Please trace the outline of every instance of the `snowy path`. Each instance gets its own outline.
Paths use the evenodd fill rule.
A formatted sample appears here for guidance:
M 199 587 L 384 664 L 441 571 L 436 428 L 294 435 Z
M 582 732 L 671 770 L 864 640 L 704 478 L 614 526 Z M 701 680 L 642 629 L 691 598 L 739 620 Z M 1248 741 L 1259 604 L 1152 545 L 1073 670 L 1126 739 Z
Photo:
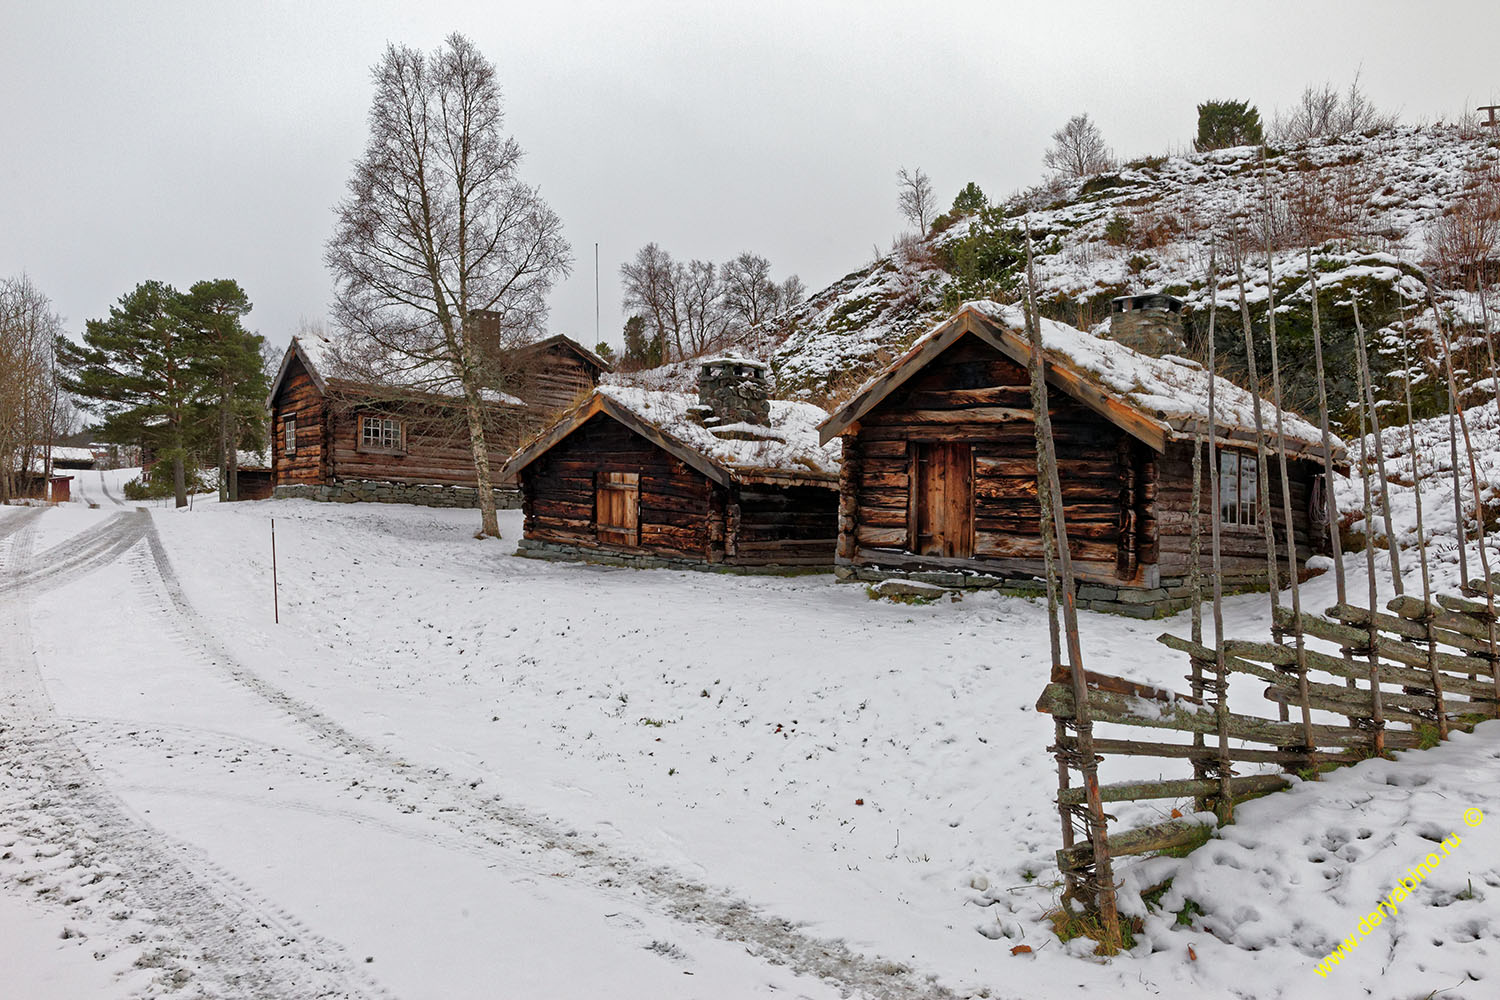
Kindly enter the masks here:
M 562 979 L 586 994 L 616 991 L 622 974 L 645 996 L 731 995 L 748 984 L 808 996 L 838 995 L 774 966 L 827 974 L 883 997 L 926 993 L 888 964 L 878 966 L 657 867 L 608 856 L 433 769 L 417 771 L 261 679 L 226 654 L 187 602 L 146 511 L 112 517 L 32 556 L 33 513 L 13 529 L 7 558 L 5 667 L 8 860 L 18 883 L 32 887 L 55 847 L 70 853 L 70 863 L 37 893 L 63 902 L 74 936 L 100 937 L 99 912 L 110 905 L 151 914 L 128 938 L 145 940 L 132 964 L 157 971 L 130 990 L 138 996 L 192 985 L 189 995 L 320 996 L 491 996 L 498 980 L 526 995 L 544 995 Z M 90 667 L 85 647 L 72 669 L 45 671 L 65 710 L 55 709 L 34 657 L 27 610 L 34 595 L 60 590 L 70 612 L 107 627 L 115 652 L 149 656 L 154 676 L 118 672 L 118 655 Z M 424 939 L 412 955 L 410 918 L 389 912 L 447 908 L 454 899 L 469 899 L 468 934 L 455 934 L 451 913 L 440 917 L 453 944 Z M 370 978 L 344 948 L 309 925 L 344 933 L 361 906 L 385 909 L 381 927 L 355 919 L 354 941 L 380 955 L 381 982 Z M 264 856 L 268 843 L 299 855 L 296 879 L 270 871 Z M 260 882 L 314 914 L 304 920 L 251 885 Z M 678 924 L 710 924 L 749 948 L 707 938 Z M 438 977 L 428 966 L 437 953 L 455 971 Z M 225 820 L 255 829 L 255 837 L 225 833 Z M 381 904 L 368 897 L 370 883 L 398 897 Z M 546 956 L 526 971 L 514 967 L 517 955 Z M 316 893 L 292 885 L 311 877 L 320 883 Z M 565 943 L 588 941 L 586 960 Z M 211 843 L 214 858 L 194 848 L 193 841 Z M 133 810 L 101 786 L 96 770 Z M 496 891 L 474 898 L 478 884 Z
M 138 946 L 131 966 L 141 971 L 123 976 L 132 996 L 193 987 L 186 995 L 308 997 L 381 995 L 378 989 L 360 987 L 362 976 L 355 969 L 319 954 L 318 943 L 298 928 L 295 919 L 258 900 L 230 875 L 191 849 L 143 823 L 97 778 L 65 721 L 58 717 L 32 655 L 28 606 L 32 595 L 52 583 L 49 573 L 67 577 L 89 564 L 84 558 L 56 562 L 52 571 L 32 556 L 33 517 L 12 536 L 6 559 L 5 598 L 0 603 L 0 632 L 15 638 L 0 648 L 0 688 L 4 702 L 3 732 L 5 744 L 4 868 L 20 870 L 15 879 L 51 902 L 60 902 L 72 921 L 112 920 Z M 89 554 L 119 555 L 122 539 L 134 544 L 142 530 L 110 530 L 110 521 Z M 87 937 L 70 923 L 64 927 L 63 939 Z M 26 870 L 30 861 L 42 870 Z
M 471 512 L 279 502 L 226 505 L 204 502 L 195 509 L 0 509 L 0 726 L 0 926 L 51 927 L 45 954 L 0 943 L 0 964 L 83 985 L 22 991 L 28 999 L 155 996 L 634 997 L 1154 997 L 1273 998 L 1318 995 L 1417 995 L 1493 974 L 1489 945 L 1500 927 L 1497 823 L 1478 832 L 1390 940 L 1364 950 L 1326 984 L 1311 967 L 1358 919 L 1365 900 L 1463 800 L 1500 815 L 1500 725 L 1428 754 L 1371 762 L 1242 808 L 1239 823 L 1193 857 L 1124 864 L 1125 897 L 1173 875 L 1172 909 L 1192 898 L 1205 912 L 1190 928 L 1167 913 L 1149 918 L 1136 953 L 1104 964 L 1078 959 L 1051 936 L 1042 916 L 1056 901 L 1051 720 L 1032 709 L 1046 671 L 1045 611 L 1035 603 L 983 594 L 927 606 L 897 606 L 822 578 L 738 578 L 546 564 L 511 557 L 509 544 L 473 541 Z M 1083 625 L 1091 666 L 1180 689 L 1186 664 L 1153 641 L 1160 630 L 1187 631 L 1186 617 L 1152 624 L 1089 614 Z M 1264 634 L 1264 596 L 1229 601 L 1229 634 Z M 270 620 L 269 517 L 278 532 L 281 624 Z M 1153 762 L 1110 759 L 1104 781 L 1149 777 Z M 1187 802 L 1113 806 L 1128 827 Z M 1257 685 L 1235 690 L 1241 710 L 1264 711 Z M 1326 578 L 1305 588 L 1307 606 L 1331 604 Z

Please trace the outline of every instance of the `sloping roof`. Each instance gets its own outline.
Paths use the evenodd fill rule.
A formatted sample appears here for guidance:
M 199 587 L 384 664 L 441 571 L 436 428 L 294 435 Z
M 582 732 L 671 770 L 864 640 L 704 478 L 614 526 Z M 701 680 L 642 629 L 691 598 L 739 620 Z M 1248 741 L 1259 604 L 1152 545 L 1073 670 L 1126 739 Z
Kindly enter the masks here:
M 618 386 L 601 386 L 583 403 L 562 415 L 555 423 L 509 456 L 500 474 L 514 476 L 599 413 L 606 414 L 719 483 L 754 481 L 786 483 L 832 483 L 837 481 L 841 456 L 841 442 L 819 443 L 817 426 L 828 414 L 814 404 L 771 400 L 769 425 L 731 424 L 709 428 L 693 419 L 700 406 L 697 395 Z
M 447 365 L 437 362 L 415 362 L 391 359 L 388 363 L 375 365 L 370 372 L 351 372 L 340 362 L 337 345 L 329 338 L 313 334 L 300 334 L 293 337 L 267 395 L 267 407 L 271 407 L 286 377 L 293 356 L 299 357 L 317 389 L 326 397 L 331 388 L 365 394 L 391 391 L 436 397 L 446 400 L 461 400 L 462 396 L 457 375 Z M 485 402 L 504 406 L 525 407 L 526 403 L 515 396 L 493 389 L 485 389 L 480 393 Z
M 517 354 L 525 355 L 545 351 L 551 348 L 560 346 L 571 351 L 577 355 L 587 364 L 603 372 L 612 372 L 614 367 L 598 355 L 566 335 L 559 334 L 514 349 Z
M 1252 445 L 1256 436 L 1252 394 L 1224 378 L 1210 375 L 1199 363 L 1178 357 L 1153 358 L 1119 343 L 1043 318 L 1040 323 L 1048 382 L 1159 452 L 1168 441 L 1189 439 L 1208 430 L 1208 381 L 1214 379 L 1216 436 L 1223 444 Z M 967 303 L 953 316 L 916 341 L 907 352 L 859 389 L 844 406 L 820 426 L 821 438 L 826 441 L 847 429 L 964 335 L 972 334 L 1024 367 L 1032 354 L 1021 307 L 986 301 Z M 1321 435 L 1317 427 L 1289 410 L 1281 411 L 1288 456 L 1320 461 L 1322 457 Z M 1275 440 L 1276 407 L 1261 400 L 1262 420 L 1268 439 Z M 1344 459 L 1345 445 L 1335 436 L 1331 440 L 1335 464 Z

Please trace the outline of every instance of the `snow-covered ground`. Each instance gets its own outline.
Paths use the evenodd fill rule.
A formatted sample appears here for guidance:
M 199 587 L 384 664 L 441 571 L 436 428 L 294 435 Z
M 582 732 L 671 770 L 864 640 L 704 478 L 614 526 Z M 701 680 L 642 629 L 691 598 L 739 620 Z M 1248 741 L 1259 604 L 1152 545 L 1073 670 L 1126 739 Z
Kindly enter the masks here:
M 1049 672 L 1044 607 L 987 593 L 929 605 L 894 605 L 827 577 L 753 578 L 538 563 L 512 556 L 520 518 L 502 514 L 503 542 L 473 540 L 473 512 L 283 501 L 135 511 L 108 474 L 83 486 L 99 505 L 0 510 L 0 944 L 0 966 L 21 997 L 249 996 L 268 997 L 874 996 L 1113 997 L 1489 996 L 1500 967 L 1493 934 L 1500 911 L 1500 820 L 1468 830 L 1461 815 L 1471 805 L 1500 818 L 1500 723 L 1438 749 L 1365 764 L 1241 807 L 1236 825 L 1190 857 L 1122 864 L 1125 903 L 1168 876 L 1176 879 L 1132 954 L 1101 962 L 1058 942 L 1043 919 L 1058 895 L 1051 720 L 1033 709 Z M 1187 662 L 1153 641 L 1160 631 L 1188 632 L 1186 615 L 1159 624 L 1084 614 L 1088 666 L 1181 690 Z M 1324 980 L 1313 969 L 1438 838 L 1457 830 L 1464 841 L 1410 902 Z M 1263 639 L 1268 628 L 1264 595 L 1228 601 L 1228 634 Z M 1191 803 L 1158 802 L 1114 808 L 1120 826 L 1133 826 Z M 1110 759 L 1103 781 L 1155 776 L 1152 763 Z M 1258 684 L 1234 691 L 1236 710 L 1266 714 Z M 273 622 L 270 518 L 275 519 L 280 624 Z M 1333 603 L 1327 575 L 1304 588 L 1309 608 Z M 1363 593 L 1363 557 L 1349 556 L 1351 591 Z M 1189 927 L 1174 922 L 1189 898 L 1203 911 Z

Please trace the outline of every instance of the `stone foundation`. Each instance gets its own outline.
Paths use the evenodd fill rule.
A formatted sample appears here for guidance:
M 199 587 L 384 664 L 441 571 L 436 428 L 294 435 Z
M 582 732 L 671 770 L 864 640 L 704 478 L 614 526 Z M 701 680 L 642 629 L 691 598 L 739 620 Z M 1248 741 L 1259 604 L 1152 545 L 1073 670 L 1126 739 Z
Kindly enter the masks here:
M 479 491 L 471 487 L 412 484 L 365 480 L 337 480 L 331 484 L 288 484 L 276 486 L 273 496 L 278 499 L 303 499 L 324 502 L 346 503 L 365 502 L 406 504 L 433 507 L 470 509 L 478 507 Z M 520 490 L 512 488 L 498 488 L 493 491 L 497 509 L 513 509 L 521 506 Z
M 662 556 L 618 552 L 524 538 L 517 545 L 516 556 L 554 561 L 577 562 L 638 569 L 677 569 L 740 575 L 807 575 L 828 573 L 832 566 L 780 565 L 773 564 L 749 566 L 721 563 L 714 563 Z
M 1078 608 L 1145 619 L 1166 617 L 1192 607 L 1191 584 L 1186 578 L 1165 578 L 1156 588 L 1078 583 L 1076 595 Z M 908 580 L 956 591 L 989 590 L 1007 595 L 1027 597 L 1046 597 L 1045 581 L 1032 577 L 1009 577 L 956 570 L 913 571 L 841 564 L 835 567 L 835 575 L 840 581 L 875 583 L 887 580 Z M 1258 581 L 1248 580 L 1225 585 L 1225 593 L 1242 593 L 1265 588 L 1264 578 Z M 1205 578 L 1203 582 L 1204 600 L 1211 598 L 1211 581 Z

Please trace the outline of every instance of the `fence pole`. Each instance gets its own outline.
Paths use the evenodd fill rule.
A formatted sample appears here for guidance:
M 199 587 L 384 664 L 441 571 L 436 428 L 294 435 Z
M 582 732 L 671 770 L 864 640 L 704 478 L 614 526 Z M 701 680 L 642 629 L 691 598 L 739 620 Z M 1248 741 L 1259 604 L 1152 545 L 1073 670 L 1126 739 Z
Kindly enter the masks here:
M 1276 431 L 1278 468 L 1280 480 L 1290 587 L 1299 702 L 1302 716 L 1303 749 L 1310 753 L 1315 749 L 1312 726 L 1300 594 L 1299 568 L 1297 561 L 1297 543 L 1287 461 L 1276 324 L 1274 262 L 1270 230 L 1271 202 L 1268 174 L 1264 176 L 1267 221 L 1265 245 L 1268 290 L 1267 327 L 1271 353 L 1271 369 Z
M 1378 410 L 1373 391 L 1373 380 L 1357 297 L 1352 295 L 1353 310 L 1359 366 L 1363 374 L 1365 399 L 1370 419 L 1370 434 L 1373 439 L 1376 468 L 1380 484 L 1383 519 L 1388 543 L 1387 550 L 1392 573 L 1394 593 L 1398 597 L 1404 594 L 1404 586 L 1399 564 L 1399 553 L 1391 509 L 1389 486 L 1384 454 L 1383 438 Z
M 1216 320 L 1217 292 L 1216 245 L 1211 245 L 1209 279 L 1210 294 L 1208 345 L 1208 401 L 1209 419 L 1208 452 L 1210 468 L 1210 484 L 1213 501 L 1211 509 L 1211 554 L 1215 660 L 1214 701 L 1218 755 L 1215 768 L 1219 783 L 1216 811 L 1220 824 L 1232 821 L 1234 805 L 1231 783 L 1232 769 L 1228 754 L 1229 744 L 1227 697 L 1228 675 L 1224 646 L 1221 540 L 1220 468 L 1217 455 L 1216 348 Z
M 1369 671 L 1372 736 L 1371 747 L 1373 755 L 1383 756 L 1385 751 L 1385 726 L 1379 667 L 1377 612 L 1378 614 L 1378 588 L 1375 569 L 1375 556 L 1372 531 L 1374 518 L 1367 439 L 1366 400 L 1372 398 L 1368 392 L 1367 369 L 1363 363 L 1356 367 L 1358 399 L 1358 430 L 1360 437 L 1360 464 L 1363 500 L 1369 619 L 1367 651 Z M 1363 334 L 1359 331 L 1360 354 L 1363 355 Z
M 1030 347 L 1028 362 L 1031 378 L 1031 393 L 1038 444 L 1038 477 L 1046 477 L 1050 501 L 1060 576 L 1063 619 L 1075 704 L 1075 729 L 1077 733 L 1077 754 L 1083 778 L 1090 838 L 1092 842 L 1097 905 L 1101 931 L 1100 950 L 1106 954 L 1117 954 L 1122 945 L 1105 816 L 1099 785 L 1084 664 L 1078 628 L 1074 579 L 1045 378 L 1044 346 L 1035 301 L 1035 279 L 1029 222 L 1027 226 L 1027 290 L 1025 311 Z

